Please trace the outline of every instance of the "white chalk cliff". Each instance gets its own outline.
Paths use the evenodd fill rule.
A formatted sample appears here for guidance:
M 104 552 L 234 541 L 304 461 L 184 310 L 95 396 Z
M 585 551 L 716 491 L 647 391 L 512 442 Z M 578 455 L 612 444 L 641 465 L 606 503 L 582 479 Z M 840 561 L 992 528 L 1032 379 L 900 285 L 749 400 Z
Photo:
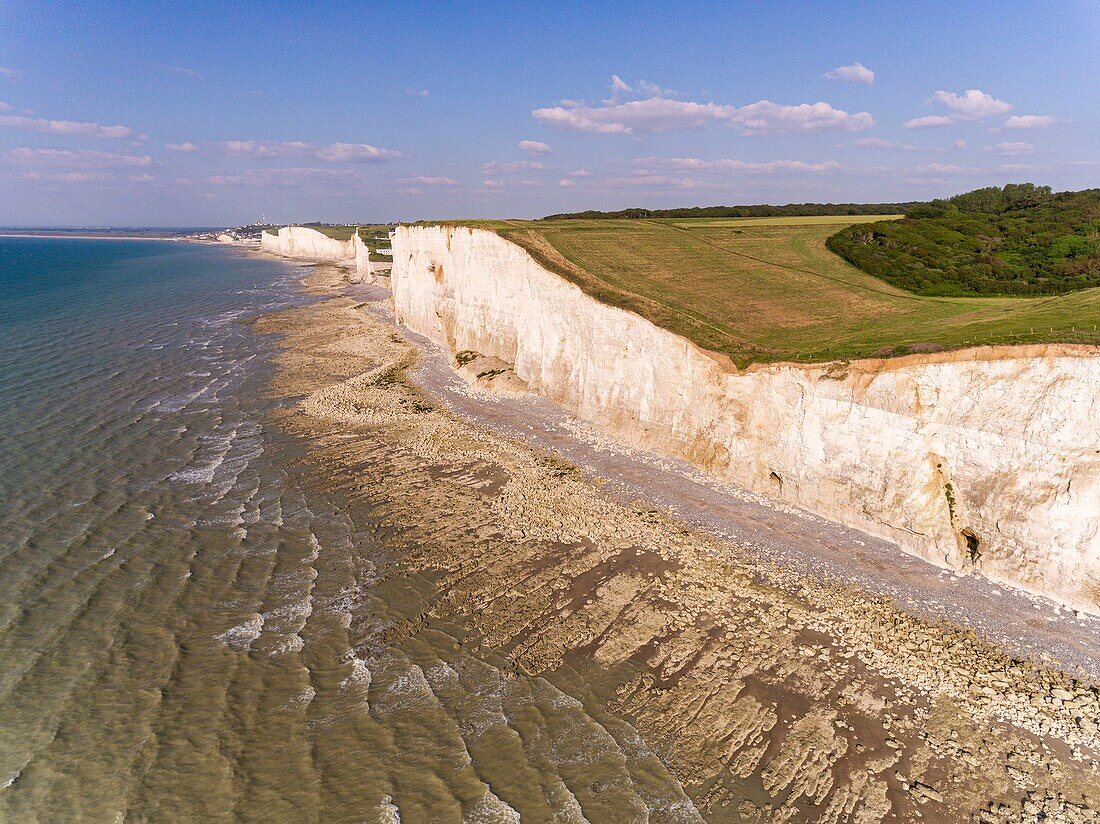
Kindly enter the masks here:
M 530 389 L 621 435 L 632 444 L 683 457 L 720 478 L 898 543 L 902 548 L 942 566 L 975 569 L 988 577 L 1096 612 L 1100 598 L 1100 354 L 1093 348 L 1062 346 L 1000 347 L 846 363 L 759 365 L 740 372 L 681 337 L 627 311 L 602 304 L 536 262 L 525 250 L 488 231 L 466 227 L 398 227 L 393 242 L 392 288 L 398 321 L 457 352 L 468 350 L 509 363 Z
M 373 274 L 373 267 L 369 257 L 369 249 L 356 232 L 349 240 L 342 241 L 331 238 L 318 231 L 305 227 L 281 227 L 276 235 L 265 230 L 261 234 L 261 251 L 287 257 L 311 260 L 332 261 L 354 268 L 359 279 L 371 281 Z

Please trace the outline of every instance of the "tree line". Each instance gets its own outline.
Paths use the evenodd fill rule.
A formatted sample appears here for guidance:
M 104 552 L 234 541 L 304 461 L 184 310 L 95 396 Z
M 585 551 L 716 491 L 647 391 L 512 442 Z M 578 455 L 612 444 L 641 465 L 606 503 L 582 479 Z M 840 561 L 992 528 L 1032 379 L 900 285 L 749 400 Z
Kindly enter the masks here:
M 905 290 L 929 296 L 1052 295 L 1100 286 L 1100 189 L 1054 194 L 1049 187 L 1026 183 L 984 188 L 952 197 L 914 205 L 906 210 L 904 220 L 847 226 L 828 239 L 826 247 L 865 271 Z

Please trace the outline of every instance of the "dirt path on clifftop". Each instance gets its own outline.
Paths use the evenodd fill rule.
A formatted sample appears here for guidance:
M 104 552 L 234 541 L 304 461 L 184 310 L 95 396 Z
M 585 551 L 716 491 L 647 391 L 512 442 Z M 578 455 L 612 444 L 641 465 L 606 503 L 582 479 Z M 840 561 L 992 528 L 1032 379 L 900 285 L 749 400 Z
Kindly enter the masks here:
M 627 814 L 606 802 L 622 789 L 586 775 L 582 740 L 567 785 L 587 821 L 951 821 L 1093 821 L 1100 802 L 1097 623 L 972 577 L 956 578 L 860 533 L 724 489 L 676 462 L 619 449 L 540 398 L 497 398 L 469 388 L 451 369 L 449 355 L 394 326 L 384 290 L 342 285 L 340 272 L 318 267 L 309 282 L 326 300 L 265 319 L 257 327 L 284 336 L 275 391 L 301 400 L 280 424 L 303 439 L 318 482 L 370 502 L 402 560 L 386 572 L 390 581 L 417 581 L 426 603 L 420 613 L 387 628 L 391 644 L 449 625 L 462 627 L 454 646 L 465 654 L 500 656 L 526 676 L 541 676 L 593 714 L 610 713 L 636 729 L 639 751 L 653 751 L 679 781 L 693 804 Z M 540 820 L 529 797 L 505 783 L 492 789 L 527 820 Z M 545 718 L 517 731 L 525 739 Z

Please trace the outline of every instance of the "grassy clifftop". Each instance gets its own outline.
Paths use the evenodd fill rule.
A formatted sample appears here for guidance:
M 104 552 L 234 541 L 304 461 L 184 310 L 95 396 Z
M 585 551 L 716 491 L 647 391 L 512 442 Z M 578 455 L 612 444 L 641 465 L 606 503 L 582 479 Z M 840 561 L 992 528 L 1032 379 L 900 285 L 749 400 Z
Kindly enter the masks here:
M 598 300 L 630 310 L 707 348 L 727 354 L 737 365 L 784 360 L 808 362 L 859 357 L 884 356 L 995 343 L 1100 342 L 1100 288 L 1047 297 L 940 297 L 915 295 L 856 268 L 827 249 L 826 240 L 838 230 L 837 217 L 745 219 L 475 221 L 461 224 L 489 229 L 527 249 L 540 263 L 576 284 Z M 859 231 L 891 225 L 869 218 L 848 218 L 861 221 Z

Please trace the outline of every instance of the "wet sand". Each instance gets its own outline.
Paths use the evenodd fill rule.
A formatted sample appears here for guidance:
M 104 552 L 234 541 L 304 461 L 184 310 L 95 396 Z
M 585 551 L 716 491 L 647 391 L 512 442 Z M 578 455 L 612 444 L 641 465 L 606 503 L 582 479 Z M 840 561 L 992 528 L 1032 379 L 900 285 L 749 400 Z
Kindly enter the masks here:
M 537 398 L 500 399 L 466 387 L 442 352 L 420 345 L 391 324 L 382 290 L 347 286 L 339 269 L 316 267 L 308 285 L 325 300 L 265 318 L 257 328 L 282 335 L 274 392 L 297 400 L 279 423 L 304 441 L 314 482 L 370 504 L 397 559 L 382 574 L 387 587 L 417 586 L 424 606 L 416 615 L 391 619 L 367 661 L 447 626 L 463 654 L 544 679 L 608 727 L 615 724 L 678 779 L 690 801 L 649 806 L 648 819 L 728 821 L 1035 820 L 1095 821 L 1100 787 L 1096 623 L 973 577 L 956 578 L 858 533 L 725 490 L 679 464 L 613 447 Z M 578 739 L 571 797 L 589 821 L 642 820 L 637 783 L 645 769 L 585 782 L 586 749 L 600 742 Z M 527 819 L 578 820 L 549 799 L 492 787 Z

